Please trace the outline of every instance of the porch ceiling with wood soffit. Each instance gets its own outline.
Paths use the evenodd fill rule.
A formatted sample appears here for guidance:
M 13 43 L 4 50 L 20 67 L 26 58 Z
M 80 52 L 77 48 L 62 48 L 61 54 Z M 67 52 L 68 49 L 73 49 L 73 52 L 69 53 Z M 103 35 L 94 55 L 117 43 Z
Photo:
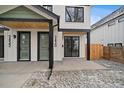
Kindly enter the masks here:
M 4 25 L 11 28 L 18 29 L 48 29 L 49 27 L 49 23 L 47 22 L 20 22 L 16 21 L 18 22 L 14 21 L 0 21 L 0 24 Z

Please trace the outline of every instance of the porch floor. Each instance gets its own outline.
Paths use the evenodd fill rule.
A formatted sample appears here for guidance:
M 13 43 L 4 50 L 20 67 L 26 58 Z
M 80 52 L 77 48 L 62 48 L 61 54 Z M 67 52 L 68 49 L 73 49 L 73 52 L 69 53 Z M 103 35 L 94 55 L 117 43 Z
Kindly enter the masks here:
M 44 71 L 48 71 L 48 61 L 45 61 L 41 62 L 0 62 L 0 87 L 21 87 L 22 84 L 30 77 L 33 72 L 41 71 L 44 72 Z M 103 66 L 98 64 L 91 61 L 87 61 L 80 59 L 75 59 L 71 58 L 73 59 L 68 58 L 70 59 L 65 59 L 61 62 L 55 62 L 53 71 L 60 71 L 77 70 L 84 70 L 89 69 L 93 70 L 98 69 L 107 69 Z
M 81 70 L 85 70 L 90 69 L 94 70 L 99 69 L 107 69 L 101 65 L 98 64 L 93 62 L 94 61 L 87 61 L 83 59 L 79 58 L 63 58 L 65 59 L 61 62 L 55 62 L 53 71 L 68 71 L 72 70 L 70 71 Z
M 30 61 L 31 62 L 26 61 L 28 62 L 0 62 L 0 73 L 28 73 L 38 71 L 48 71 L 48 67 L 49 63 L 48 61 L 34 61 L 36 62 Z M 75 70 L 79 70 L 94 69 L 92 70 L 99 69 L 107 69 L 103 66 L 98 64 L 93 62 L 94 61 L 88 61 L 77 58 L 66 58 L 62 61 L 54 62 L 54 66 L 53 71 L 62 71 Z

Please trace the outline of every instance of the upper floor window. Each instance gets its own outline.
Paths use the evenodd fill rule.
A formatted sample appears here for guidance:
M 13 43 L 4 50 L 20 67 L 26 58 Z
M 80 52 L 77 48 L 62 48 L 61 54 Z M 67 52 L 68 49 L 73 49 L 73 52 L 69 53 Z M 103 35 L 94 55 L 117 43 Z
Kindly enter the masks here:
M 65 21 L 68 22 L 83 22 L 84 20 L 84 8 L 82 7 L 76 7 L 66 6 L 65 9 Z
M 123 17 L 119 19 L 118 20 L 119 23 L 124 21 L 124 17 Z
M 108 27 L 109 26 L 115 25 L 115 20 L 113 21 L 108 23 Z
M 52 12 L 52 5 L 43 5 L 44 8 Z

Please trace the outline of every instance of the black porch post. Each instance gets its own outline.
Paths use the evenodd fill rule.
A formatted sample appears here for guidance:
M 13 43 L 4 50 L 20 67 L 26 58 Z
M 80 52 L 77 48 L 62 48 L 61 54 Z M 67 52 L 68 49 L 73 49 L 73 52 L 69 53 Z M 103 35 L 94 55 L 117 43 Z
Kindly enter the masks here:
M 53 54 L 53 32 L 52 21 L 50 21 L 49 24 L 49 69 L 52 69 L 53 67 L 54 62 L 52 61 L 54 60 L 53 57 L 54 57 Z
M 90 60 L 90 32 L 87 32 L 87 60 Z

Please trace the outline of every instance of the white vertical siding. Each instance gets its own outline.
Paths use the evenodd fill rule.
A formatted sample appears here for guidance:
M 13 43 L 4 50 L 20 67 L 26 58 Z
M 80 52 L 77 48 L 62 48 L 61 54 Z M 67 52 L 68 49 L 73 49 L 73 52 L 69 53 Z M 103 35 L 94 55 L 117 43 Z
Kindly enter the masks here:
M 118 22 L 119 29 L 118 29 L 120 37 L 119 38 L 119 42 L 121 42 L 122 41 L 124 45 L 124 21 L 123 21 L 119 23 Z
M 64 56 L 64 51 L 62 45 L 63 45 L 62 32 L 58 32 L 57 27 L 55 27 L 54 30 L 54 38 L 53 36 L 54 40 L 54 59 L 56 61 L 62 61 L 62 60 Z M 56 37 L 56 42 L 55 41 L 55 35 Z M 55 46 L 55 42 L 56 44 Z
M 37 46 L 38 48 L 37 43 L 38 41 L 37 40 L 38 36 L 37 38 L 37 31 L 32 31 L 31 34 L 31 61 L 37 61 L 37 53 L 38 55 L 37 50 Z
M 85 54 L 86 53 L 85 48 L 85 41 L 86 37 L 83 35 L 84 36 L 80 36 L 80 56 L 81 58 L 85 58 L 86 57 Z
M 107 23 L 96 28 L 92 30 L 91 31 L 91 44 L 102 44 L 106 46 L 108 43 L 123 43 L 124 45 L 124 21 L 120 22 L 119 23 L 117 18 L 115 21 L 115 24 L 114 24 L 110 26 L 108 26 L 108 23 Z
M 9 31 L 4 31 L 4 61 L 17 61 L 17 37 L 15 38 L 14 39 L 13 35 L 17 35 L 17 32 L 12 29 Z M 10 40 L 11 45 L 9 48 L 9 36 L 10 34 L 11 42 Z

